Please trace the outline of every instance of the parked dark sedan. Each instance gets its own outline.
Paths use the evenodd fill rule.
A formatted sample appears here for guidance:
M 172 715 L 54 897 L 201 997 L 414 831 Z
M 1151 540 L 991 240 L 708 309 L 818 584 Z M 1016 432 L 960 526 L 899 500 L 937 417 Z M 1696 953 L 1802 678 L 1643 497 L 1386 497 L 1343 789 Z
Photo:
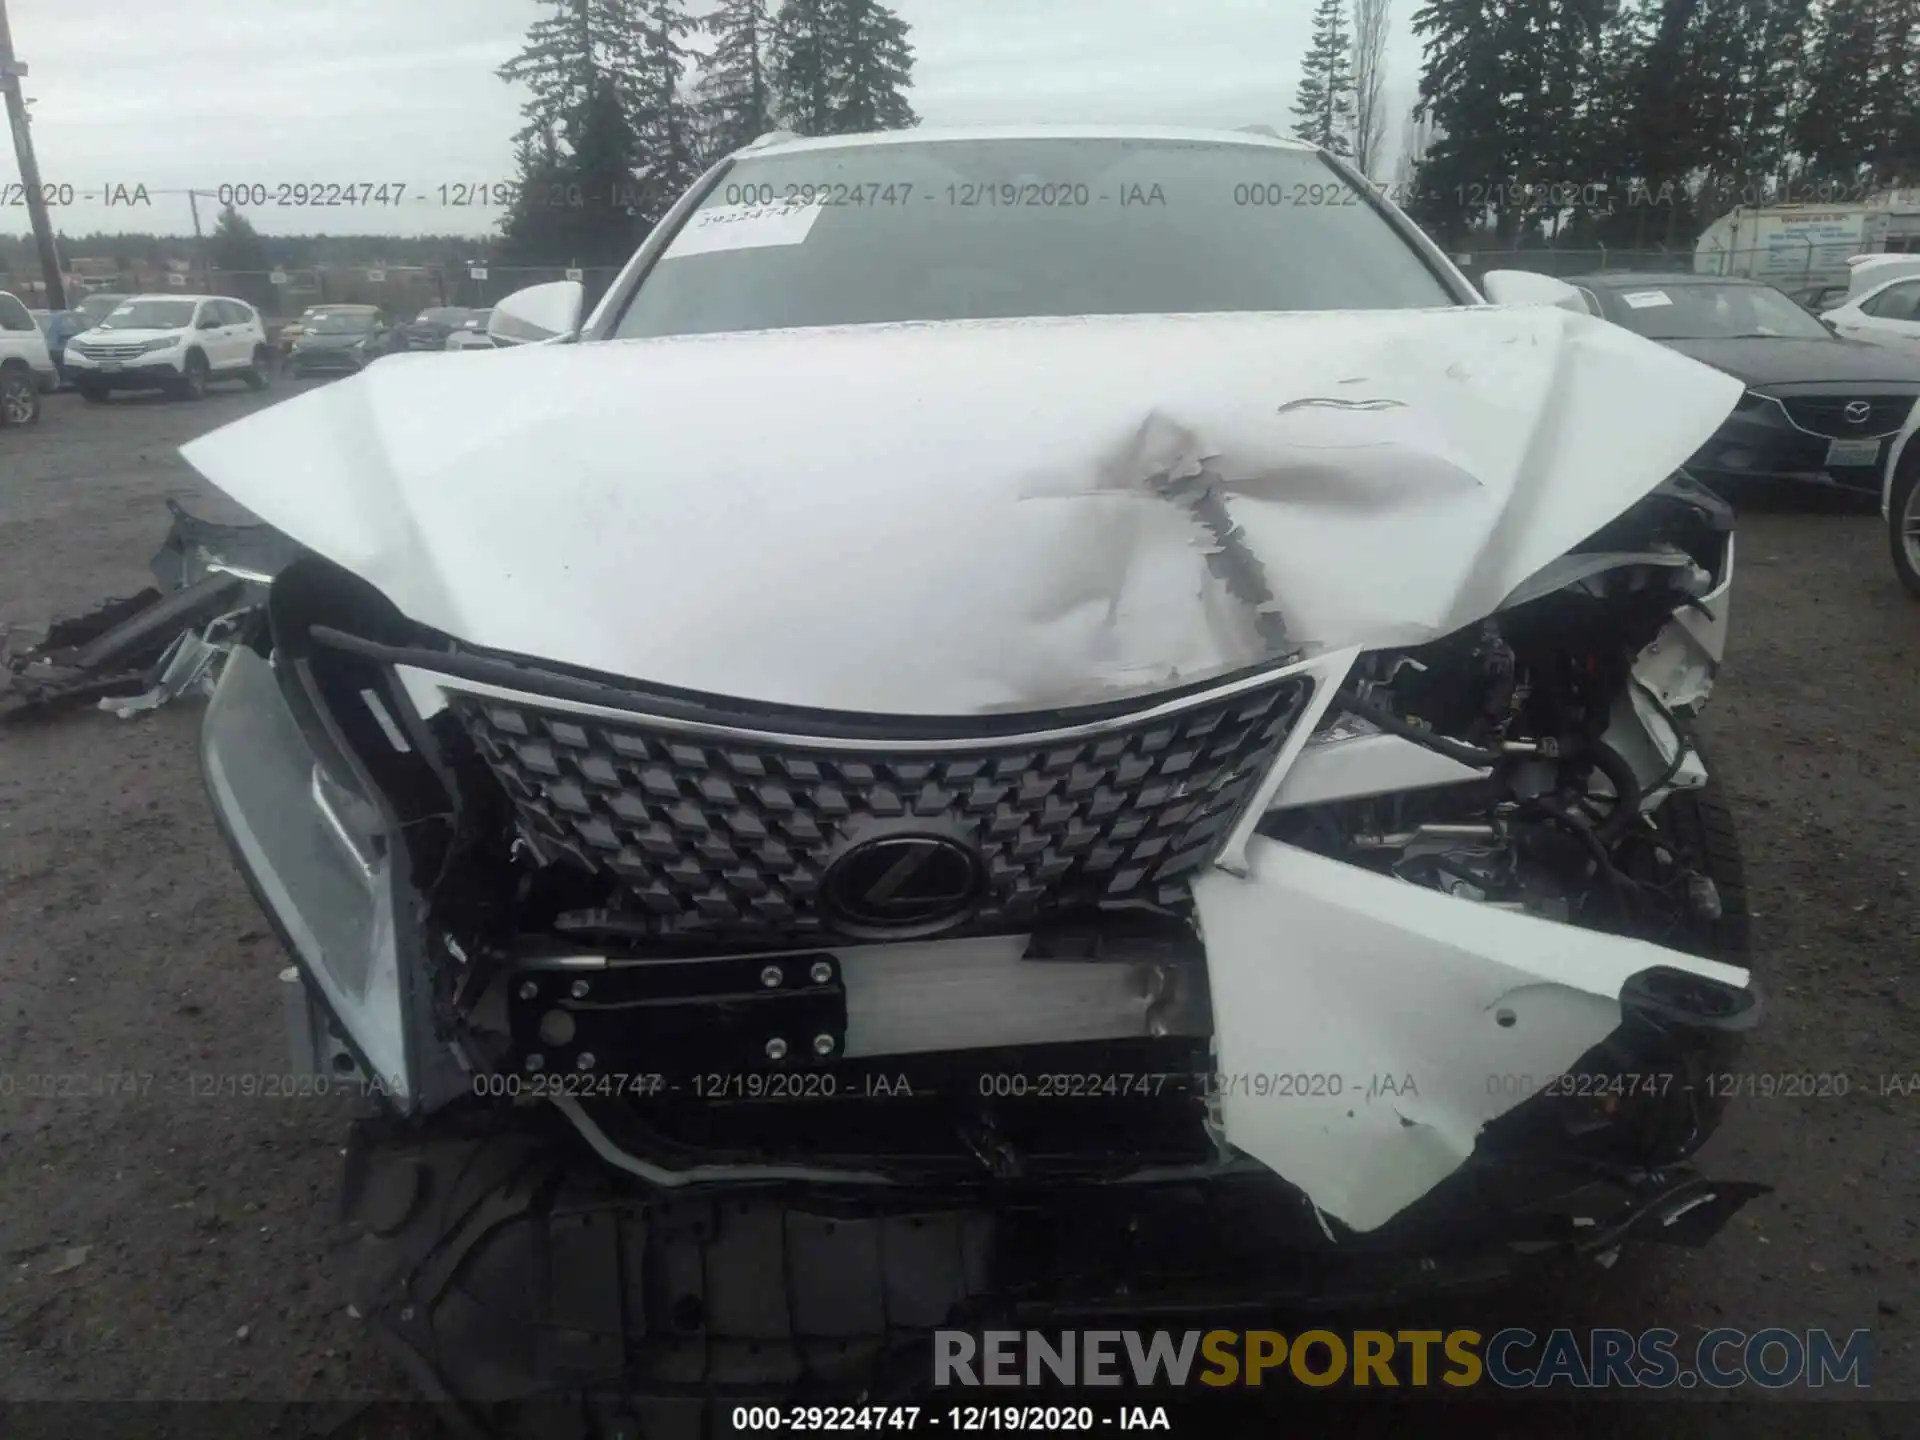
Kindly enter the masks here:
M 392 332 L 377 313 L 368 309 L 325 311 L 307 322 L 290 350 L 286 363 L 289 373 L 296 378 L 326 373 L 351 374 L 363 369 L 368 363 L 393 349 Z
M 443 351 L 450 335 L 468 321 L 475 312 L 464 307 L 437 307 L 424 310 L 414 321 L 398 326 L 395 349 Z
M 1710 485 L 1729 491 L 1754 481 L 1820 486 L 1879 497 L 1887 446 L 1920 400 L 1920 362 L 1889 348 L 1842 339 L 1785 294 L 1760 282 L 1714 276 L 1609 273 L 1570 277 L 1594 313 L 1741 379 L 1749 388 L 1724 426 L 1688 463 L 1687 470 Z

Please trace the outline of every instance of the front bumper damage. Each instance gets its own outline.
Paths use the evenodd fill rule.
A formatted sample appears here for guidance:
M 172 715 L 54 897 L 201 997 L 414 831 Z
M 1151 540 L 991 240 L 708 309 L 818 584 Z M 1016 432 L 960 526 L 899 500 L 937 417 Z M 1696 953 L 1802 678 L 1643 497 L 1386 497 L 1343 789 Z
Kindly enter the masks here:
M 275 407 L 188 448 L 196 467 L 312 545 L 226 664 L 202 733 L 203 767 L 220 825 L 294 961 L 286 986 L 295 1052 L 321 1072 L 376 1084 L 394 1116 L 357 1134 L 348 1204 L 369 1235 L 365 1300 L 428 1387 L 463 1399 L 511 1399 L 547 1386 L 873 1385 L 934 1323 L 1407 1297 L 1649 1237 L 1697 1244 L 1756 1192 L 1684 1169 L 1718 1119 L 1710 1084 L 1759 1013 L 1747 971 L 1630 933 L 1634 902 L 1676 876 L 1608 867 L 1617 927 L 1543 919 L 1566 893 L 1494 901 L 1469 840 L 1560 803 L 1563 747 L 1613 738 L 1589 830 L 1656 841 L 1652 810 L 1706 777 L 1686 729 L 1723 641 L 1731 542 L 1680 544 L 1673 512 L 1711 509 L 1649 486 L 1710 435 L 1736 383 L 1594 321 L 1472 312 L 1438 317 L 1195 317 L 724 338 L 695 345 L 513 352 L 470 382 L 399 364 Z M 576 398 L 589 361 L 650 406 L 709 366 L 785 373 L 802 342 L 880 413 L 1020 416 L 1023 432 L 920 448 L 943 473 L 899 484 L 900 437 L 855 424 L 833 476 L 788 475 L 692 447 L 658 457 L 675 488 L 637 524 L 615 523 L 643 498 L 589 406 L 579 453 L 555 468 L 507 418 L 487 430 L 485 461 L 415 427 L 467 384 Z M 1477 676 L 1510 719 L 1533 680 L 1571 714 L 1436 749 L 1400 711 L 1375 705 L 1405 669 Z M 1411 799 L 1409 825 L 1343 827 L 1469 888 L 1448 889 L 1308 843 L 1330 808 Z M 823 562 L 845 549 L 827 513 L 886 537 L 860 565 Z M 1024 398 L 1060 372 L 1090 376 L 1060 398 L 1085 413 L 1040 414 Z M 742 444 L 773 443 L 790 389 L 772 385 Z M 1459 824 L 1422 807 L 1439 792 L 1494 818 Z M 529 508 L 523 477 L 546 473 L 568 494 Z M 263 487 L 249 468 L 270 452 L 298 469 Z M 1606 530 L 1642 502 L 1669 518 Z M 928 402 L 963 380 L 974 408 Z
M 1257 1167 L 1204 1179 L 1093 1187 L 864 1192 L 826 1186 L 724 1185 L 672 1192 L 646 1188 L 580 1162 L 577 1139 L 534 1113 L 512 1130 L 443 1128 L 430 1140 L 389 1120 L 363 1123 L 351 1137 L 344 1213 L 370 1236 L 355 1281 L 358 1304 L 426 1395 L 475 1407 L 577 1395 L 605 1435 L 625 1420 L 647 1436 L 706 1436 L 721 1406 L 777 1396 L 862 1394 L 869 1403 L 913 1403 L 930 1381 L 931 1331 L 1244 1324 L 1284 1312 L 1335 1312 L 1472 1295 L 1550 1273 L 1574 1258 L 1608 1259 L 1627 1242 L 1700 1246 L 1764 1186 L 1705 1182 L 1683 1167 L 1603 1176 L 1476 1159 L 1389 1234 L 1329 1237 L 1298 1190 Z
M 595 1171 L 585 1247 L 640 1245 L 628 1275 L 697 1276 L 715 1217 L 749 1201 L 760 1219 L 724 1222 L 778 1237 L 806 1217 L 873 1237 L 896 1215 L 984 1228 L 982 1262 L 1023 1306 L 1119 1305 L 1160 1283 L 1170 1303 L 1259 1303 L 1499 1279 L 1542 1255 L 1604 1251 L 1625 1238 L 1702 1240 L 1757 1187 L 1705 1184 L 1677 1166 L 1713 1128 L 1705 1077 L 1725 1064 L 1758 1008 L 1744 971 L 1650 944 L 1487 909 L 1375 875 L 1246 831 L 1229 836 L 1218 863 L 1191 882 L 1205 949 L 1185 972 L 1165 944 L 1119 939 L 1061 959 L 1014 938 L 855 945 L 706 962 L 734 966 L 743 1001 L 775 961 L 802 978 L 765 997 L 815 1007 L 751 1012 L 728 1033 L 699 1031 L 671 1048 L 683 1011 L 642 1023 L 667 997 L 633 991 L 656 965 L 625 965 L 591 948 L 526 955 L 512 985 L 515 1036 L 568 1083 L 502 1138 L 497 1111 L 466 1114 L 476 1081 L 452 1059 L 422 977 L 431 937 L 403 846 L 330 783 L 270 661 L 245 646 L 231 657 L 203 729 L 207 782 L 235 852 L 298 965 L 289 989 L 297 1048 L 325 1073 L 369 1076 L 415 1127 L 372 1144 L 372 1171 L 397 1166 L 402 1178 L 374 1183 L 370 1230 L 389 1273 L 367 1300 L 413 1310 L 412 1344 L 432 1367 L 481 1365 L 488 1348 L 418 1330 L 458 1252 L 545 1236 L 564 1188 L 520 1174 Z M 1020 1064 L 1023 1044 L 1086 1041 L 1152 1070 L 1149 1047 L 1188 1037 L 1187 1069 L 1161 1075 L 1153 1095 L 1201 1117 L 1220 1143 L 1195 1150 L 1171 1134 L 1157 1154 L 1147 1105 L 1129 1145 L 1156 1164 L 1109 1163 L 1062 1180 L 1021 1154 L 1020 1096 L 1008 1096 L 973 1162 L 957 1170 L 915 1155 L 910 1132 L 954 1125 L 953 1095 L 979 1096 L 979 1075 Z M 860 1075 L 908 1076 L 912 1102 L 854 1079 L 855 1098 L 790 1095 L 768 1113 L 798 1152 L 714 1156 L 607 1091 L 604 1075 L 648 1070 L 683 1095 L 693 1071 L 747 1063 L 775 1029 L 789 1034 L 800 1065 L 808 1035 L 832 1036 L 831 1058 Z M 1213 1233 L 1212 1206 L 1245 1204 L 1268 1218 L 1218 1232 L 1258 1237 L 1263 1266 L 1196 1250 L 1161 1278 L 1026 1273 L 1004 1211 L 1070 1227 L 1108 1206 Z M 569 1291 L 603 1360 L 645 1334 L 709 1335 L 626 1309 L 655 1293 L 650 1281 L 620 1303 Z M 838 1104 L 898 1114 L 888 1160 L 831 1154 Z M 422 1133 L 511 1162 L 470 1196 L 435 1179 Z M 985 1046 L 960 1083 L 927 1082 L 914 1057 L 955 1045 Z M 1300 724 L 1260 783 L 1271 801 L 1312 725 Z M 1318 713 L 1350 656 L 1311 662 Z M 415 674 L 406 688 L 428 707 L 435 684 L 467 692 L 476 682 Z M 522 1228 L 461 1235 L 506 1204 Z M 1640 1095 L 1604 1083 L 1618 1074 L 1663 1078 Z M 1643 1140 L 1631 1152 L 1589 1138 L 1603 1126 Z M 988 1289 L 947 1295 L 938 1283 L 926 1305 L 993 1299 Z M 506 1316 L 456 1285 L 446 1303 Z M 678 1233 L 689 1247 L 677 1261 L 647 1249 Z M 816 990 L 802 977 L 824 960 L 832 981 Z
M 151 709 L 184 694 L 211 689 L 212 679 L 243 620 L 260 607 L 273 576 L 299 553 L 299 547 L 268 525 L 226 525 L 198 518 L 169 498 L 170 530 L 149 565 L 159 587 L 104 602 L 88 614 L 57 620 L 38 636 L 9 636 L 0 662 L 0 720 L 54 713 L 90 699 L 122 718 Z

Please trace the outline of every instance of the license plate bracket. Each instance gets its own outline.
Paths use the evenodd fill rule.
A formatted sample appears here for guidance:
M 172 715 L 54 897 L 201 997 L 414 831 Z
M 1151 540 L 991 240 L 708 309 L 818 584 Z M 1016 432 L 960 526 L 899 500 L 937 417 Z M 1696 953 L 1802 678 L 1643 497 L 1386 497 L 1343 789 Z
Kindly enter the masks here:
M 1882 442 L 1879 438 L 1859 439 L 1835 438 L 1830 443 L 1825 462 L 1828 468 L 1857 468 L 1878 466 Z
M 664 1075 L 670 1079 L 701 1073 L 774 1069 L 809 1069 L 839 1061 L 846 1049 L 846 995 L 836 959 L 821 952 L 767 957 L 655 960 L 596 969 L 522 969 L 509 987 L 509 1025 L 522 1070 L 528 1055 L 540 1053 L 539 1070 Z

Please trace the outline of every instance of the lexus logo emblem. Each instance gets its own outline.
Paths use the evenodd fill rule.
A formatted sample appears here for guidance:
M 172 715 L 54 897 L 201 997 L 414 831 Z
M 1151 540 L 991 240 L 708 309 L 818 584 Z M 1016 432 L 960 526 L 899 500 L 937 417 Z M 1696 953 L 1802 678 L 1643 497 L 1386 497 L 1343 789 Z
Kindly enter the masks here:
M 821 903 L 831 924 L 847 934 L 896 937 L 933 934 L 953 927 L 969 915 L 985 893 L 985 869 L 978 850 L 958 839 L 922 831 L 888 834 L 857 841 L 829 864 L 821 883 Z
M 1847 404 L 1844 410 L 1845 417 L 1850 423 L 1857 424 L 1865 423 L 1871 414 L 1871 407 L 1868 402 L 1856 400 Z

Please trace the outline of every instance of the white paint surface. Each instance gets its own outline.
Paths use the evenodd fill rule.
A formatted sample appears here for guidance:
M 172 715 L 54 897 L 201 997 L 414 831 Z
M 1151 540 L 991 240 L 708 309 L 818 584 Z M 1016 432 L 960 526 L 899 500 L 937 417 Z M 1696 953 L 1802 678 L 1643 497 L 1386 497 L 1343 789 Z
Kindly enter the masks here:
M 1264 838 L 1253 840 L 1246 879 L 1210 870 L 1192 884 L 1206 945 L 1226 1139 L 1301 1188 L 1319 1209 L 1361 1232 L 1376 1229 L 1452 1174 L 1471 1153 L 1481 1127 L 1534 1093 L 1506 1076 L 1542 1087 L 1618 1026 L 1621 985 L 1638 971 L 1663 964 L 1745 988 L 1748 972 L 1653 945 L 1474 904 Z
M 1131 698 L 1269 662 L 1284 653 L 1419 643 L 1484 617 L 1520 582 L 1629 506 L 1709 437 L 1741 392 L 1740 382 L 1595 318 L 1546 308 L 1128 317 L 890 325 L 530 347 L 443 358 L 398 354 L 345 381 L 263 409 L 182 448 L 195 468 L 254 513 L 381 589 L 406 615 L 474 644 L 750 701 L 874 712 L 960 716 Z M 1220 542 L 1195 503 L 1213 495 L 1270 599 L 1251 604 L 1208 565 Z

